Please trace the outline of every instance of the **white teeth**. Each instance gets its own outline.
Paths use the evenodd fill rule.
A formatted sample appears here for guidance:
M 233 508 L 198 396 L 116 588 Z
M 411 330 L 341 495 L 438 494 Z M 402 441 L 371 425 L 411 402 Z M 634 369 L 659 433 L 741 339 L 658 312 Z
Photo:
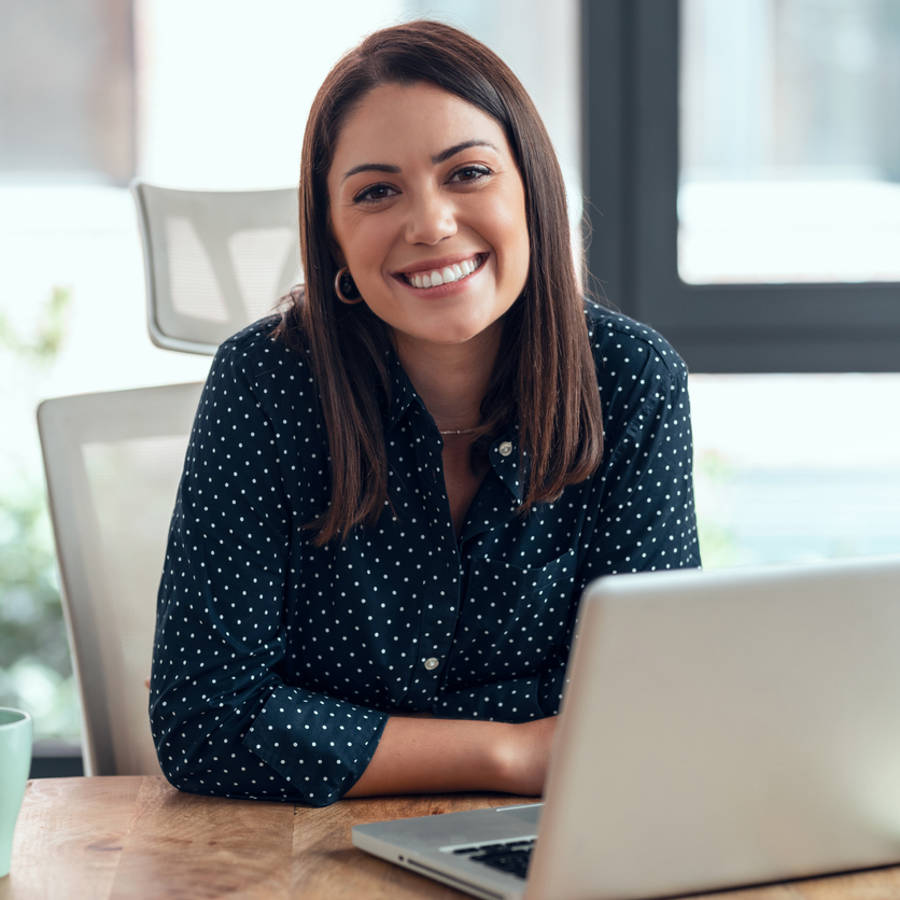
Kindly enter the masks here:
M 426 288 L 454 282 L 474 272 L 478 266 L 474 258 L 470 258 L 459 263 L 448 266 L 440 270 L 434 270 L 429 273 L 416 273 L 408 276 L 409 281 L 415 288 Z

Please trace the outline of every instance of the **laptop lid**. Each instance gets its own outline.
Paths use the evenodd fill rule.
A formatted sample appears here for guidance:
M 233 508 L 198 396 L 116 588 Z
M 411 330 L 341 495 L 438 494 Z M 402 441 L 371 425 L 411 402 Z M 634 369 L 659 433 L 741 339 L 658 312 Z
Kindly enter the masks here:
M 590 584 L 583 598 L 562 713 L 550 769 L 539 837 L 530 866 L 526 897 L 629 898 L 668 895 L 900 862 L 900 556 L 896 559 L 844 561 L 805 567 L 652 573 L 608 577 Z

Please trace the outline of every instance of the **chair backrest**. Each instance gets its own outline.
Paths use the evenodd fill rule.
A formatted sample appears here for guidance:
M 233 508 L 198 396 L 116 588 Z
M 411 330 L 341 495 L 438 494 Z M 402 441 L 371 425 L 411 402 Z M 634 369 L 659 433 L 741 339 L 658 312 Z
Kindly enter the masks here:
M 158 347 L 213 355 L 218 344 L 253 321 L 273 311 L 279 298 L 301 279 L 296 188 L 249 191 L 189 191 L 164 188 L 135 179 L 130 187 L 136 202 L 144 256 L 148 323 L 151 339 Z
M 168 528 L 191 426 L 202 385 L 197 383 L 57 398 L 44 401 L 38 408 L 38 420 L 61 578 L 64 614 L 82 706 L 82 737 L 85 774 L 156 774 L 160 772 L 150 734 L 145 680 L 150 673 L 157 593 L 163 567 Z

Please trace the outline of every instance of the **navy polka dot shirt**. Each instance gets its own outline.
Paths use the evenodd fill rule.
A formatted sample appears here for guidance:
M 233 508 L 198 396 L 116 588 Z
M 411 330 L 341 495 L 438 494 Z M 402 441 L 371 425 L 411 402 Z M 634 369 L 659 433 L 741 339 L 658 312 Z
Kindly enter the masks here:
M 272 339 L 273 318 L 257 323 L 225 342 L 216 354 L 197 412 L 176 502 L 159 596 L 150 699 L 151 726 L 162 769 L 174 786 L 197 793 L 329 804 L 342 796 L 364 772 L 391 712 L 429 711 L 436 716 L 521 721 L 557 714 L 577 605 L 582 588 L 601 574 L 699 566 L 692 484 L 692 450 L 686 367 L 668 343 L 650 328 L 589 303 L 586 310 L 600 388 L 605 430 L 603 464 L 591 479 L 566 489 L 558 501 L 538 505 L 523 517 L 515 512 L 523 494 L 516 429 L 497 437 L 489 452 L 490 466 L 459 535 L 454 532 L 442 475 L 442 437 L 395 356 L 390 357 L 394 393 L 384 411 L 391 508 L 376 523 L 318 549 L 303 526 L 325 509 L 329 498 L 328 449 L 315 383 L 307 356 Z

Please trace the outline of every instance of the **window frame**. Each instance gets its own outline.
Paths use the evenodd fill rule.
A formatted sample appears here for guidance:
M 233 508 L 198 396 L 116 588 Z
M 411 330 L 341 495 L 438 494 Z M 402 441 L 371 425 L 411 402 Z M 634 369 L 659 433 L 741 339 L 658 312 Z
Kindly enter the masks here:
M 677 202 L 679 163 L 679 0 L 582 0 L 583 144 L 585 208 L 591 227 L 586 259 L 604 297 L 623 312 L 657 328 L 675 345 L 693 371 L 713 373 L 900 371 L 900 282 L 693 285 L 681 280 L 677 266 Z

